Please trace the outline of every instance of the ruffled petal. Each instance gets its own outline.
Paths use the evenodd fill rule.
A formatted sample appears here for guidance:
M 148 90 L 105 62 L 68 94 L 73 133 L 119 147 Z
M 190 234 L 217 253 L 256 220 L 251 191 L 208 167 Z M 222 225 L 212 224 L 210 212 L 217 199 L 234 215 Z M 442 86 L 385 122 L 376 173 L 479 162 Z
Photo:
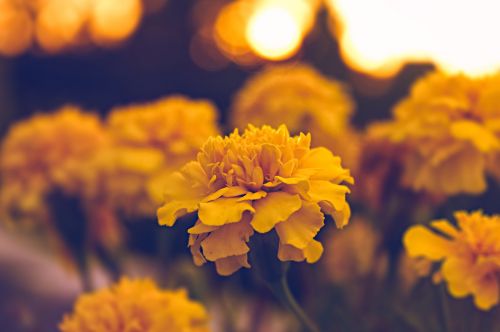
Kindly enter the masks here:
M 316 235 L 324 224 L 324 216 L 321 212 L 319 206 L 315 203 L 307 202 L 303 202 L 302 207 L 294 213 L 286 220 L 276 225 L 276 229 L 281 243 L 292 245 L 298 249 L 302 249 L 306 248 Z
M 351 183 L 353 180 L 349 174 L 349 170 L 345 169 L 341 167 L 341 161 L 340 157 L 334 155 L 327 149 L 323 147 L 319 147 L 310 150 L 303 156 L 299 162 L 298 170 L 293 176 L 306 176 L 311 179 L 326 180 L 335 180 L 336 182 L 345 181 Z
M 158 221 L 159 225 L 164 225 L 170 227 L 174 225 L 176 220 L 180 217 L 186 214 L 193 212 L 197 210 L 199 201 L 197 200 L 175 200 L 173 201 L 167 202 L 164 206 L 160 207 L 157 212 Z
M 246 254 L 244 255 L 227 257 L 225 258 L 219 259 L 215 262 L 217 274 L 224 276 L 228 276 L 239 270 L 241 267 L 250 268 L 250 264 L 248 262 L 248 258 Z
M 491 273 L 475 276 L 475 281 L 473 285 L 474 302 L 477 307 L 482 310 L 489 310 L 495 305 L 499 303 L 499 296 L 500 292 L 498 276 L 495 272 L 489 272 Z
M 214 201 L 202 203 L 199 204 L 199 209 L 198 216 L 201 222 L 207 225 L 214 226 L 221 226 L 230 223 L 234 223 L 241 220 L 245 211 L 255 212 L 255 210 L 249 202 L 245 201 L 241 201 L 237 198 L 220 198 Z
M 193 260 L 196 266 L 200 266 L 207 262 L 205 258 L 201 252 L 201 243 L 207 236 L 207 234 L 202 234 L 200 235 L 190 235 L 188 245 L 190 249 L 191 253 L 193 257 Z
M 350 192 L 349 188 L 347 186 L 331 183 L 333 182 L 316 180 L 308 182 L 310 186 L 308 193 L 312 201 L 317 202 L 327 202 L 333 206 L 337 210 L 343 210 L 345 203 L 345 195 Z
M 269 231 L 278 223 L 288 219 L 290 215 L 299 210 L 302 204 L 302 201 L 298 195 L 294 195 L 284 192 L 271 192 L 265 197 L 254 202 L 255 213 L 251 222 L 252 227 L 258 232 L 265 233 Z
M 248 253 L 249 249 L 247 243 L 254 232 L 253 230 L 247 221 L 241 221 L 243 222 L 234 223 L 225 225 L 210 233 L 210 234 L 201 244 L 205 258 L 211 261 L 215 261 L 225 257 L 242 255 Z
M 431 260 L 441 260 L 452 250 L 452 246 L 451 242 L 440 236 L 423 226 L 419 225 L 410 228 L 404 235 L 403 242 L 410 257 L 425 257 Z
M 470 284 L 469 280 L 470 272 L 473 266 L 469 261 L 463 259 L 453 258 L 448 258 L 443 264 L 441 270 L 443 277 L 447 282 L 449 291 L 453 296 L 459 298 L 464 297 L 471 293 Z
M 304 254 L 305 258 L 308 263 L 313 263 L 317 262 L 320 258 L 324 250 L 322 245 L 319 241 L 313 240 L 309 243 L 309 244 L 304 250 Z
M 278 254 L 278 259 L 282 261 L 291 261 L 300 262 L 304 260 L 305 259 L 304 252 L 301 250 L 290 245 L 279 243 Z

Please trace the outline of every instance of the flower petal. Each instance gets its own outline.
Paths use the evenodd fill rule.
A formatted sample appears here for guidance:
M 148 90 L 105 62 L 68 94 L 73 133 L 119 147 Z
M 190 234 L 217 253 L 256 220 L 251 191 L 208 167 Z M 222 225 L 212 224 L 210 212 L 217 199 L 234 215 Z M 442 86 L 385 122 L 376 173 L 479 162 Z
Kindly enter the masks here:
M 341 167 L 341 158 L 333 155 L 331 151 L 323 147 L 318 147 L 311 150 L 302 157 L 299 163 L 298 170 L 294 175 L 296 176 L 307 175 L 312 179 L 325 180 L 334 180 L 337 182 L 346 181 L 350 183 L 353 181 L 349 174 L 349 170 L 345 169 Z
M 216 230 L 210 233 L 210 234 L 201 244 L 205 258 L 211 261 L 215 261 L 222 258 L 241 255 L 248 253 L 249 249 L 246 243 L 248 242 L 250 237 L 254 232 L 248 221 L 243 221 L 236 223 L 228 224 L 220 227 Z
M 448 289 L 451 294 L 455 297 L 459 298 L 467 296 L 471 291 L 469 284 L 470 277 L 470 272 L 473 267 L 471 263 L 464 259 L 454 258 L 448 258 L 443 264 L 441 270 L 443 277 L 448 283 Z
M 224 276 L 228 276 L 239 270 L 241 267 L 250 268 L 248 261 L 247 253 L 244 255 L 227 257 L 225 258 L 219 259 L 215 261 L 216 269 L 218 274 Z
M 243 195 L 248 191 L 243 188 L 238 186 L 235 186 L 231 187 L 224 187 L 210 194 L 204 198 L 203 198 L 202 202 L 209 202 L 217 199 L 223 196 L 224 197 L 234 197 L 238 196 Z
M 165 225 L 170 227 L 174 225 L 176 220 L 180 217 L 186 214 L 193 212 L 197 210 L 199 201 L 197 200 L 175 200 L 173 201 L 167 202 L 164 206 L 160 207 L 157 212 L 158 221 L 159 225 Z
M 193 235 L 198 234 L 208 233 L 214 231 L 220 227 L 218 226 L 209 226 L 204 224 L 200 221 L 198 220 L 194 226 L 188 229 L 188 233 Z
M 304 250 L 304 255 L 308 263 L 313 263 L 317 262 L 320 258 L 324 250 L 322 245 L 319 241 L 313 240 L 312 240 L 309 244 Z
M 239 197 L 238 201 L 255 200 L 257 200 L 267 196 L 267 192 L 263 191 L 259 191 L 255 192 L 249 192 L 244 195 L 245 196 Z
M 196 266 L 200 266 L 207 262 L 205 258 L 201 252 L 200 247 L 201 247 L 201 243 L 207 236 L 207 234 L 202 234 L 200 235 L 190 235 L 189 238 L 188 246 L 190 247 L 191 255 L 192 253 L 194 263 Z
M 327 181 L 314 180 L 309 182 L 310 185 L 308 193 L 312 201 L 317 202 L 322 202 L 322 201 L 330 203 L 336 210 L 343 210 L 345 203 L 345 195 L 350 192 L 349 188 L 346 186 L 337 184 Z
M 327 204 L 330 208 L 330 212 L 328 212 L 333 218 L 336 224 L 337 228 L 342 228 L 348 224 L 351 214 L 350 206 L 346 201 L 342 209 L 337 211 L 338 210 L 333 209 L 329 204 L 325 202 L 324 204 L 320 204 L 321 208 L 327 211 L 329 210 L 324 208 Z
M 307 202 L 303 202 L 302 207 L 294 213 L 286 220 L 276 225 L 276 230 L 279 236 L 281 243 L 292 245 L 297 248 L 302 249 L 306 248 L 313 239 L 324 224 L 324 216 L 321 212 L 319 206 L 315 203 Z
M 302 202 L 299 196 L 290 194 L 283 192 L 271 192 L 265 197 L 254 202 L 255 213 L 251 222 L 252 227 L 258 232 L 265 233 L 271 230 L 276 224 L 285 220 L 293 213 L 301 208 Z
M 451 251 L 451 243 L 446 239 L 436 234 L 425 227 L 420 225 L 416 225 L 407 230 L 404 236 L 403 241 L 409 256 L 414 257 L 422 256 L 432 260 L 439 260 L 445 257 Z
M 221 226 L 230 223 L 234 223 L 241 220 L 244 212 L 247 211 L 253 212 L 255 211 L 251 204 L 245 201 L 241 202 L 236 198 L 220 198 L 211 202 L 204 202 L 199 204 L 199 209 L 198 216 L 203 224 L 213 226 Z
M 279 243 L 278 254 L 278 259 L 282 261 L 289 261 L 302 262 L 305 258 L 303 251 L 290 245 Z

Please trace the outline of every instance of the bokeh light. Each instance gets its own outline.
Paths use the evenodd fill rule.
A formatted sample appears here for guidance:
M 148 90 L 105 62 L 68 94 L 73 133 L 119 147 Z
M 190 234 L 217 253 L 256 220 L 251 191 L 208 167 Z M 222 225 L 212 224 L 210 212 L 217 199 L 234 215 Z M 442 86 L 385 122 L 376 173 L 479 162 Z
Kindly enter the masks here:
M 262 57 L 274 60 L 278 60 L 287 58 L 297 50 L 300 45 L 302 37 L 299 25 L 292 15 L 287 10 L 282 7 L 274 6 L 268 6 L 257 11 L 250 19 L 246 31 L 246 36 L 253 51 Z
M 434 62 L 440 69 L 450 72 L 464 72 L 470 75 L 482 75 L 500 68 L 500 45 L 492 40 L 492 32 L 500 29 L 500 22 L 497 18 L 500 7 L 498 2 L 485 0 L 473 1 L 439 1 L 425 0 L 416 2 L 412 1 L 374 0 L 369 1 L 359 0 L 327 0 L 336 23 L 335 33 L 340 42 L 342 55 L 349 66 L 356 70 L 369 73 L 375 76 L 393 76 L 406 62 Z
M 0 0 L 0 55 L 15 56 L 24 53 L 32 46 L 46 53 L 58 53 L 83 46 L 99 45 L 104 47 L 113 46 L 127 39 L 137 28 L 143 15 L 143 1 L 149 4 L 151 0 L 45 0 L 41 1 L 21 0 Z
M 210 1 L 200 0 L 194 7 L 192 18 L 196 32 L 191 41 L 191 57 L 195 63 L 209 71 L 225 65 L 216 53 L 215 48 L 219 50 L 222 56 L 241 66 L 248 67 L 259 65 L 267 61 L 279 61 L 291 58 L 299 51 L 304 38 L 314 25 L 316 15 L 320 4 L 320 0 L 242 0 L 234 1 L 214 0 Z

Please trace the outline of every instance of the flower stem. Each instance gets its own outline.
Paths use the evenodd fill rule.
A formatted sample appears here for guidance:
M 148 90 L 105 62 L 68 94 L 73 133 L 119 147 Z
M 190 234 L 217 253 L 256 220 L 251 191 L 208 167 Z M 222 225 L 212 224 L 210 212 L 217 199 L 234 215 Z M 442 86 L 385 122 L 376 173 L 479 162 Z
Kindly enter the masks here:
M 280 280 L 279 285 L 275 284 L 271 285 L 272 290 L 278 298 L 284 302 L 289 309 L 295 316 L 300 323 L 302 324 L 306 331 L 311 332 L 319 332 L 320 330 L 316 325 L 308 316 L 303 310 L 296 300 L 291 291 L 288 284 L 287 275 L 289 263 L 283 263 L 282 268 L 282 274 Z
M 444 285 L 440 287 L 440 291 L 441 307 L 443 320 L 444 330 L 446 332 L 452 331 L 451 326 L 452 325 L 451 310 L 449 301 L 445 286 Z

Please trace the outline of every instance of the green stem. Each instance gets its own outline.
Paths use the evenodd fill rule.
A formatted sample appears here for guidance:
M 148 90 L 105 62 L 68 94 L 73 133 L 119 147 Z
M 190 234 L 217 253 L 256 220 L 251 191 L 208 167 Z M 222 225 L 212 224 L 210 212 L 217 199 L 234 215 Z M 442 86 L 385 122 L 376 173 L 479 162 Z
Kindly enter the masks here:
M 308 316 L 303 310 L 296 300 L 291 291 L 288 284 L 287 275 L 289 264 L 285 262 L 282 266 L 282 272 L 281 277 L 279 283 L 274 283 L 271 285 L 271 289 L 279 299 L 283 301 L 290 310 L 295 316 L 300 323 L 302 324 L 306 331 L 311 332 L 319 332 L 320 330 L 316 325 Z

